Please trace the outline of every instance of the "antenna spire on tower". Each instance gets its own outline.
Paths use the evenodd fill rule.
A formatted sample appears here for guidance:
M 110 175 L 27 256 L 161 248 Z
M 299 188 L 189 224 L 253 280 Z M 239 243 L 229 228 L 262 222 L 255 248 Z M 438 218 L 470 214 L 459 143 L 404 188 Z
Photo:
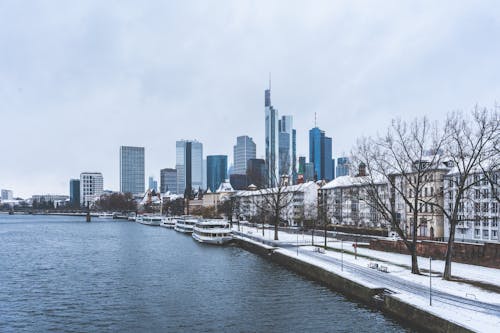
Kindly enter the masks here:
M 271 72 L 269 72 L 269 90 L 271 90 Z
M 317 114 L 315 111 L 314 116 L 314 126 L 317 127 Z

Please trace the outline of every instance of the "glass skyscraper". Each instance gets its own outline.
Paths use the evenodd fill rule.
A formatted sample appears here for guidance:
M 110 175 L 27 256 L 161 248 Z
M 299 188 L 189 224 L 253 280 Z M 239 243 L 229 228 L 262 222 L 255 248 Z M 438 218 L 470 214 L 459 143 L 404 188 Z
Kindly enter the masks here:
M 349 158 L 347 157 L 339 157 L 338 159 L 337 157 L 336 176 L 336 177 L 345 176 L 349 175 Z
M 79 207 L 80 205 L 80 180 L 78 179 L 71 179 L 70 182 L 70 205 L 73 207 Z
M 251 137 L 247 136 L 240 136 L 236 138 L 238 139 L 233 151 L 234 153 L 234 164 L 233 174 L 239 174 L 243 175 L 246 174 L 247 168 L 247 163 L 249 159 L 256 159 L 256 145 Z
M 319 180 L 324 180 L 329 181 L 334 178 L 334 173 L 332 161 L 332 139 L 326 136 L 324 131 L 321 130 L 317 127 L 313 127 L 309 132 L 309 159 L 310 163 L 313 163 L 314 167 L 315 178 Z
M 176 141 L 176 159 L 177 181 L 177 194 L 184 194 L 186 190 L 191 191 L 196 191 L 203 188 L 203 144 L 197 141 L 179 140 L 181 141 Z
M 227 155 L 208 155 L 207 158 L 207 186 L 210 191 L 214 193 L 218 188 L 227 178 Z
M 170 168 L 160 169 L 160 192 L 163 193 L 169 192 L 173 194 L 177 194 L 177 173 L 176 169 Z
M 143 194 L 145 190 L 145 152 L 144 147 L 140 147 L 120 146 L 120 190 L 122 193 Z
M 279 157 L 279 125 L 278 112 L 271 104 L 271 91 L 270 88 L 265 91 L 265 152 L 267 171 L 268 186 L 274 187 L 279 177 L 278 175 L 279 171 L 278 169 Z

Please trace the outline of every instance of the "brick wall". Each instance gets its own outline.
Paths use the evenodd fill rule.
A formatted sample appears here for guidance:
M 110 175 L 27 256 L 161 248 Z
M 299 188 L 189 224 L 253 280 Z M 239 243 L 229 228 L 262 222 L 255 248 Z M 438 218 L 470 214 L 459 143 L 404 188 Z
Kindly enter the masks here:
M 500 268 L 500 244 L 496 243 L 476 244 L 458 242 L 454 244 L 452 261 L 495 268 Z M 438 260 L 444 260 L 446 252 L 447 242 L 419 241 L 417 243 L 417 255 L 425 257 L 431 257 Z M 370 249 L 382 251 L 409 254 L 409 252 L 402 241 L 380 240 L 372 240 L 369 247 Z

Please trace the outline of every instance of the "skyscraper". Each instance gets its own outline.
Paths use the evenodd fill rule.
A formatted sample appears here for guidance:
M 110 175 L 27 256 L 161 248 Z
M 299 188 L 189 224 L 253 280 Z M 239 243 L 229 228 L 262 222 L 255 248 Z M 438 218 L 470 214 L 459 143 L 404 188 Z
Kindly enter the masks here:
M 248 161 L 247 174 L 246 172 L 248 185 L 252 184 L 256 186 L 260 189 L 266 187 L 267 184 L 266 179 L 266 165 L 265 160 L 253 158 Z
M 295 163 L 296 155 L 296 132 L 293 128 L 293 117 L 289 115 L 283 115 L 279 121 L 279 172 L 280 176 L 286 175 L 293 180 L 293 177 L 296 173 L 296 161 Z
M 309 132 L 309 160 L 314 166 L 314 171 L 315 175 L 318 180 L 324 180 L 329 181 L 333 179 L 332 150 L 332 140 L 330 137 L 326 137 L 325 132 L 321 130 L 317 127 L 313 127 Z
M 153 176 L 150 176 L 148 179 L 148 187 L 150 190 L 154 190 L 156 193 L 158 190 L 158 184 L 156 180 L 155 180 Z
M 95 201 L 103 192 L 103 175 L 99 172 L 82 172 L 80 175 L 80 201 L 81 205 L 85 206 Z
M 347 157 L 340 157 L 338 158 L 337 158 L 336 177 L 345 176 L 349 175 L 349 158 Z
M 172 168 L 166 168 L 160 170 L 160 192 L 163 193 L 169 192 L 173 194 L 177 194 L 177 170 Z
M 145 156 L 144 147 L 140 147 L 120 146 L 120 191 L 123 193 L 142 194 L 145 190 Z
M 242 175 L 246 174 L 247 167 L 247 163 L 249 159 L 256 159 L 256 145 L 251 137 L 244 135 L 246 136 L 239 136 L 233 150 L 234 154 L 234 167 L 232 173 L 235 174 L 242 174 Z
M 215 192 L 218 188 L 227 178 L 227 155 L 208 155 L 207 158 L 207 186 L 210 191 Z
M 79 207 L 80 205 L 80 180 L 78 179 L 70 179 L 70 203 L 71 207 Z
M 275 186 L 279 177 L 279 146 L 278 148 L 279 140 L 279 125 L 278 112 L 271 104 L 271 90 L 269 86 L 269 89 L 265 90 L 265 152 L 268 186 L 273 187 Z
M 181 140 L 176 142 L 176 159 L 177 181 L 177 194 L 184 194 L 187 189 L 188 192 L 195 191 L 203 187 L 203 144 L 197 141 Z

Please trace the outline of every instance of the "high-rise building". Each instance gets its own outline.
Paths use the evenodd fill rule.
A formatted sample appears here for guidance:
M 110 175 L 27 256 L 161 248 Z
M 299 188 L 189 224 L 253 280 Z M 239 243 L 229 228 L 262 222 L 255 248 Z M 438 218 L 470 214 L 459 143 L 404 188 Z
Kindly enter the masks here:
M 163 193 L 169 192 L 173 194 L 177 194 L 177 170 L 172 168 L 165 168 L 160 170 L 160 192 Z
M 120 191 L 123 193 L 142 194 L 145 190 L 145 154 L 144 147 L 140 147 L 120 146 Z
M 151 176 L 148 179 L 148 189 L 153 190 L 156 192 L 158 191 L 158 182 L 153 178 L 155 177 Z
M 11 190 L 2 189 L 1 192 L 1 199 L 4 200 L 13 200 L 13 191 Z
M 293 178 L 296 173 L 296 132 L 293 128 L 293 117 L 289 115 L 286 115 L 281 117 L 279 121 L 279 173 L 280 177 L 284 175 L 288 176 L 293 182 Z
M 310 163 L 305 163 L 304 182 L 313 181 L 317 180 L 315 176 L 315 173 L 314 164 L 309 162 Z
M 247 167 L 247 163 L 249 159 L 256 159 L 256 145 L 251 137 L 244 135 L 246 136 L 239 136 L 233 150 L 234 154 L 234 165 L 232 173 L 235 174 L 246 174 Z
M 309 159 L 310 163 L 313 163 L 314 167 L 315 178 L 319 180 L 324 180 L 329 181 L 333 179 L 332 151 L 332 139 L 326 136 L 324 131 L 321 130 L 317 127 L 313 127 L 309 132 Z
M 279 178 L 279 125 L 278 112 L 271 104 L 271 90 L 269 86 L 269 89 L 265 90 L 265 151 L 267 174 L 268 186 L 273 187 L 276 185 Z
M 85 207 L 86 205 L 94 202 L 103 192 L 103 175 L 99 172 L 82 172 L 80 175 L 80 204 Z
M 230 182 L 231 185 L 234 190 L 245 190 L 247 187 L 247 179 L 246 175 L 235 174 L 231 174 L 229 178 Z
M 186 189 L 190 193 L 203 188 L 203 144 L 197 141 L 181 140 L 176 142 L 176 159 L 177 181 L 177 193 L 182 194 L 186 193 Z
M 70 179 L 70 205 L 73 207 L 79 207 L 80 205 L 80 180 L 78 179 Z
M 248 185 L 252 184 L 256 186 L 260 189 L 264 188 L 267 184 L 266 179 L 266 164 L 264 159 L 257 159 L 256 158 L 248 160 L 247 174 L 246 172 Z
M 218 188 L 227 178 L 227 155 L 208 155 L 207 158 L 207 187 L 210 191 L 214 193 Z
M 345 176 L 349 175 L 349 158 L 347 157 L 339 157 L 338 159 L 337 157 L 336 176 L 335 174 L 336 177 Z

